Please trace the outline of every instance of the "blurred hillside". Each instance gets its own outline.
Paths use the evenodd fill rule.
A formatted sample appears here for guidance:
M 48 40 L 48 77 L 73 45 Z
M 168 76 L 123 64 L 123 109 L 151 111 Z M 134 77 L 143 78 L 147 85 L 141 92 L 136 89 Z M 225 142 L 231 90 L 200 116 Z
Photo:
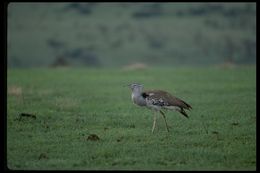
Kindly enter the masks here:
M 80 66 L 111 67 L 119 67 L 138 62 L 150 65 L 202 65 L 228 63 L 243 64 L 256 63 L 256 3 L 10 3 L 8 7 L 8 67 L 37 67 L 41 66 L 52 67 L 63 65 Z

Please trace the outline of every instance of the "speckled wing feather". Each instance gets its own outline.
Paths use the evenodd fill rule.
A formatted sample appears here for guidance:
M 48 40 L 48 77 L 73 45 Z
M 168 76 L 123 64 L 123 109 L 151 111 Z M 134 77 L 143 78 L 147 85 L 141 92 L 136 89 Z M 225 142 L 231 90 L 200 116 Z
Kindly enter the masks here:
M 161 106 L 177 106 L 182 109 L 192 109 L 192 107 L 188 104 L 182 100 L 174 96 L 173 96 L 169 93 L 165 91 L 159 90 L 147 90 L 142 93 L 143 97 L 150 99 L 153 99 L 155 104 L 157 104 Z

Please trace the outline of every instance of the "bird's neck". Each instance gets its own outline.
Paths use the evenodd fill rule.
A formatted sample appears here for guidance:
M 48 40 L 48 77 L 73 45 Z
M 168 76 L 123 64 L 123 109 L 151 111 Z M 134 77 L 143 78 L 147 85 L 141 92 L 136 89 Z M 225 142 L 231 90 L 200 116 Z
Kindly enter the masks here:
M 140 97 L 142 92 L 142 90 L 140 89 L 134 89 L 132 92 L 132 98 L 136 97 Z
M 141 95 L 141 94 L 133 92 L 132 93 L 132 100 L 133 100 Z
M 137 91 L 133 91 L 132 94 L 132 99 L 134 103 L 140 106 L 145 106 L 146 104 L 146 102 L 142 95 L 141 96 L 142 91 L 140 90 L 135 90 Z

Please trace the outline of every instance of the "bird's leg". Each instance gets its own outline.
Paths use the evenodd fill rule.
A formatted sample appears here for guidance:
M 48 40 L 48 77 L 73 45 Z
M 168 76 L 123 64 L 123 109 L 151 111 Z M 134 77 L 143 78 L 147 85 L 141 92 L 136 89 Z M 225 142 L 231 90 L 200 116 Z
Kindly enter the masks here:
M 156 125 L 156 112 L 154 111 L 153 115 L 154 113 L 154 120 L 152 129 L 152 133 L 153 133 Z
M 169 131 L 169 130 L 166 120 L 165 114 L 161 111 L 159 111 L 163 117 L 168 133 Z

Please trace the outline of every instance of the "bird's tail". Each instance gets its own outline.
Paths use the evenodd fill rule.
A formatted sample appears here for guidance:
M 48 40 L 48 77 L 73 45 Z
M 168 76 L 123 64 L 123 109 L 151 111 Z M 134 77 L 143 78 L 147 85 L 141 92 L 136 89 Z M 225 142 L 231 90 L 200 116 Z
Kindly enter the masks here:
M 187 118 L 189 118 L 189 117 L 185 111 L 183 110 L 185 109 L 182 109 L 178 110 L 178 111 Z
M 188 110 L 193 108 L 187 103 L 182 100 L 181 101 L 185 104 L 186 108 L 184 109 L 188 109 Z

